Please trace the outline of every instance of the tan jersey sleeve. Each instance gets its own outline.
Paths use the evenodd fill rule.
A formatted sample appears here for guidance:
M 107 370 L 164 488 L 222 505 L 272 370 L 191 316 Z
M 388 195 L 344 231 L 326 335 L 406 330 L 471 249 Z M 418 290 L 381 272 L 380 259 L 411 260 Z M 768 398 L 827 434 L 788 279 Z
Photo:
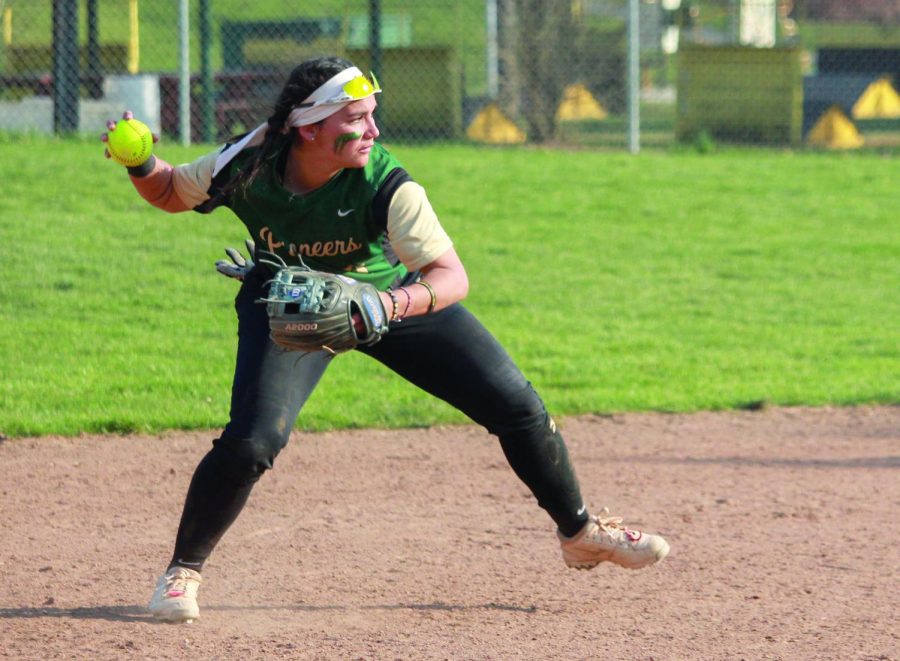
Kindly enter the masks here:
M 209 199 L 208 191 L 212 182 L 212 174 L 219 152 L 215 151 L 205 155 L 189 163 L 176 166 L 173 171 L 173 186 L 178 197 L 187 205 L 192 208 Z
M 452 247 L 453 243 L 441 225 L 428 199 L 424 188 L 415 182 L 409 181 L 400 186 L 395 192 L 388 208 L 387 235 L 394 251 L 403 264 L 411 271 L 418 270 L 435 260 Z

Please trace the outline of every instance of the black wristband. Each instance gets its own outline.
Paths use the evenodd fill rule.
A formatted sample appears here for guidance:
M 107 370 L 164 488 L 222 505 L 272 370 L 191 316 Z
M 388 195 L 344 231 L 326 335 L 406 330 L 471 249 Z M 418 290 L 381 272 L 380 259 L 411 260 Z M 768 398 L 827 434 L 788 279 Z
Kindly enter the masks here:
M 151 173 L 154 168 L 156 161 L 155 156 L 151 154 L 149 158 L 145 162 L 140 165 L 126 168 L 129 175 L 133 177 L 140 178 L 144 177 Z

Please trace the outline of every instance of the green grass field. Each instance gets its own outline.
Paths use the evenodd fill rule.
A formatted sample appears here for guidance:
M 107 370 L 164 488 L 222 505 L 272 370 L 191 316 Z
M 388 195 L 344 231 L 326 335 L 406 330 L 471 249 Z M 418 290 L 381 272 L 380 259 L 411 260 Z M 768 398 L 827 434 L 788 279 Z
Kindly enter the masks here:
M 469 305 L 500 338 L 556 414 L 645 410 L 680 411 L 752 407 L 762 404 L 811 405 L 900 402 L 900 258 L 900 229 L 896 214 L 897 159 L 888 155 L 731 151 L 703 155 L 689 151 L 624 154 L 438 146 L 395 148 L 415 177 L 425 185 L 471 274 Z M 8 436 L 219 427 L 226 420 L 236 337 L 232 301 L 238 286 L 212 268 L 225 245 L 242 246 L 243 228 L 230 213 L 166 215 L 140 200 L 122 170 L 102 158 L 100 142 L 7 136 L 0 139 L 0 173 L 6 193 L 0 201 L 0 311 L 4 320 L 0 351 L 0 432 Z M 408 426 L 465 421 L 461 415 L 425 395 L 361 355 L 337 358 L 300 418 L 301 428 Z M 158 151 L 172 162 L 183 162 L 205 151 L 162 144 Z

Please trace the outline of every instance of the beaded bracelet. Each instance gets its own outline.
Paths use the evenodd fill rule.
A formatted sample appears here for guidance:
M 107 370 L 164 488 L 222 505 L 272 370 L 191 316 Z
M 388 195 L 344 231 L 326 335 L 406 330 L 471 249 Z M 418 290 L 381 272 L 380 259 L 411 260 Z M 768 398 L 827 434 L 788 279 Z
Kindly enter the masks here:
M 434 309 L 436 305 L 436 297 L 435 292 L 432 286 L 424 280 L 418 280 L 416 284 L 424 286 L 429 293 L 430 297 L 430 301 L 429 306 L 425 314 L 431 313 Z
M 407 315 L 411 306 L 411 295 L 405 287 L 400 287 L 400 291 L 402 291 L 405 295 L 407 300 L 405 308 L 401 318 L 405 318 Z
M 392 313 L 391 311 L 390 321 L 399 321 L 403 320 L 399 316 L 399 302 L 392 288 L 388 288 L 387 292 L 392 302 Z

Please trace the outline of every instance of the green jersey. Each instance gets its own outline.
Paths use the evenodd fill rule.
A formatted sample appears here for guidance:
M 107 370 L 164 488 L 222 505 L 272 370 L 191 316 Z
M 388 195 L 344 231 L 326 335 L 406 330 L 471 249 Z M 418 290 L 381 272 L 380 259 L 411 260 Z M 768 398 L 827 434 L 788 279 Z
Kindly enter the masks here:
M 257 249 L 275 253 L 289 265 L 305 264 L 315 270 L 344 274 L 383 289 L 395 284 L 407 276 L 407 270 L 394 254 L 386 237 L 387 212 L 393 194 L 400 185 L 411 180 L 399 161 L 376 142 L 365 167 L 344 169 L 324 186 L 305 195 L 294 195 L 283 186 L 281 179 L 286 156 L 268 161 L 246 191 L 240 189 L 228 195 L 220 194 L 221 187 L 243 168 L 249 165 L 258 148 L 248 148 L 237 154 L 213 179 L 209 199 L 200 210 L 207 211 L 221 205 L 231 208 L 249 230 Z

